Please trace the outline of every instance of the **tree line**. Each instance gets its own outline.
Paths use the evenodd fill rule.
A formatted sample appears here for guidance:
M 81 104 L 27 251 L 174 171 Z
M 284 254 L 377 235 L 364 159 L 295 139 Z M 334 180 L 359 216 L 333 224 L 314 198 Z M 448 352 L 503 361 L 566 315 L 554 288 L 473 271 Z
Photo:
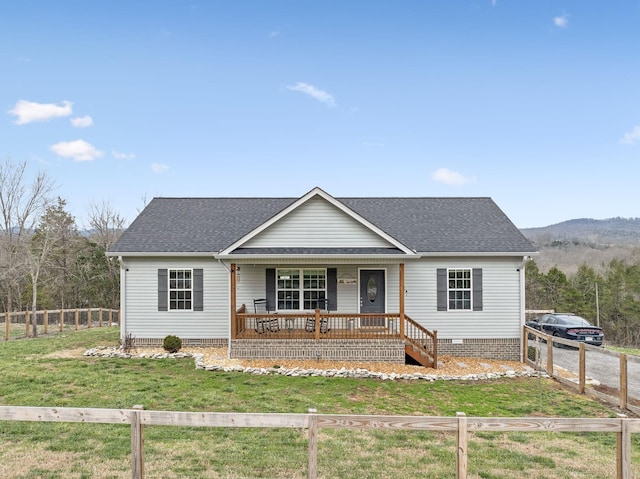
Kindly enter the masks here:
M 88 218 L 90 230 L 84 233 L 79 230 L 74 217 L 66 210 L 66 201 L 60 197 L 54 197 L 55 186 L 53 180 L 41 172 L 29 179 L 26 174 L 26 163 L 19 163 L 6 159 L 0 163 L 0 310 L 13 311 L 98 307 L 119 309 L 119 267 L 117 259 L 107 257 L 105 253 L 116 240 L 124 228 L 125 220 L 107 202 L 89 205 Z M 38 334 L 34 323 L 33 336 Z
M 602 327 L 607 341 L 620 346 L 640 347 L 640 261 L 628 262 L 618 259 L 613 259 L 597 271 L 591 266 L 585 263 L 581 264 L 575 273 L 568 275 L 554 266 L 545 273 L 541 272 L 534 260 L 529 260 L 525 269 L 526 308 L 534 310 L 552 309 L 558 312 L 567 312 L 579 315 Z

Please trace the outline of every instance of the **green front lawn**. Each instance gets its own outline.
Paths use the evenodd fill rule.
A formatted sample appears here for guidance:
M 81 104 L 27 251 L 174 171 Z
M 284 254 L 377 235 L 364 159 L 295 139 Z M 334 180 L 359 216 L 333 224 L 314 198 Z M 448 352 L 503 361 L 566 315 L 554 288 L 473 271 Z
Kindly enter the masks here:
M 265 376 L 195 370 L 192 359 L 162 360 L 85 358 L 80 353 L 93 346 L 117 344 L 118 330 L 109 328 L 72 332 L 49 337 L 0 343 L 0 405 L 129 408 L 139 403 L 153 410 L 306 413 L 310 407 L 321 413 L 454 416 L 459 410 L 470 416 L 527 416 L 610 417 L 616 414 L 604 406 L 560 388 L 554 381 L 536 378 L 506 379 L 487 381 L 387 381 L 341 378 Z M 279 478 L 306 477 L 307 445 L 305 430 L 216 429 L 165 427 L 146 427 L 145 432 L 146 477 L 275 477 Z M 108 477 L 130 477 L 130 428 L 118 425 L 0 422 L 0 476 L 25 478 Z M 615 471 L 615 436 L 611 434 L 573 434 L 525 433 L 499 434 L 476 433 L 469 445 L 470 478 L 612 477 Z M 455 477 L 455 435 L 443 433 L 341 430 L 322 430 L 319 439 L 319 476 L 328 478 Z M 634 463 L 640 463 L 640 438 L 634 437 Z M 598 461 L 583 461 L 581 457 L 598 457 Z

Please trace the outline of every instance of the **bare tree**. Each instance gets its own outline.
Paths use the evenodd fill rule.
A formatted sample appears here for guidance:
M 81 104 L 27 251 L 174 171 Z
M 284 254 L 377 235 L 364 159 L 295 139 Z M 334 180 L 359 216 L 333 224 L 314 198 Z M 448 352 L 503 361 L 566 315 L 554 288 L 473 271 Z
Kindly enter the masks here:
M 33 233 L 36 222 L 49 202 L 49 196 L 55 187 L 52 180 L 43 172 L 37 173 L 31 184 L 27 187 L 25 175 L 26 163 L 15 163 L 8 158 L 0 163 L 0 260 L 2 264 L 0 270 L 0 277 L 6 285 L 7 311 L 12 310 L 14 305 L 14 294 L 19 297 L 19 286 L 21 278 L 24 278 L 27 266 L 26 261 L 29 245 L 29 238 Z
M 115 243 L 125 229 L 125 218 L 120 215 L 109 202 L 104 201 L 100 204 L 90 204 L 88 216 L 89 216 L 89 223 L 92 229 L 91 239 L 105 252 Z M 114 257 L 108 257 L 106 263 L 107 269 L 104 276 L 105 284 L 114 285 L 118 285 L 120 271 L 118 262 Z M 114 295 L 110 302 L 112 307 L 116 307 L 119 300 L 119 291 L 113 291 Z M 108 291 L 112 288 L 106 288 Z
M 125 219 L 114 208 L 107 200 L 99 204 L 93 203 L 89 204 L 89 224 L 92 230 L 91 236 L 94 241 L 106 251 L 110 248 L 121 235 L 125 225 Z
M 136 208 L 138 214 L 139 214 L 145 209 L 149 202 L 148 197 L 146 193 L 144 193 L 140 198 L 142 202 L 142 207 L 140 207 Z

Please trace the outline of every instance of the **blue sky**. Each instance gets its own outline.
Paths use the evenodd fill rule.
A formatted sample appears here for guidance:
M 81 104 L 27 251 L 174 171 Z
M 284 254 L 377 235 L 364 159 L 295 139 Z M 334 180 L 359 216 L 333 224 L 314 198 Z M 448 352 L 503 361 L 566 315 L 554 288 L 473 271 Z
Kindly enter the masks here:
M 86 224 L 87 205 L 107 201 L 130 221 L 153 196 L 301 196 L 317 185 L 334 196 L 491 196 L 519 228 L 543 226 L 575 218 L 640 217 L 640 1 L 551 0 L 281 1 L 76 1 L 20 0 L 0 3 L 0 94 L 3 110 L 0 123 L 0 157 L 27 163 L 30 174 L 43 169 L 59 185 L 56 194 L 66 199 L 80 226 Z

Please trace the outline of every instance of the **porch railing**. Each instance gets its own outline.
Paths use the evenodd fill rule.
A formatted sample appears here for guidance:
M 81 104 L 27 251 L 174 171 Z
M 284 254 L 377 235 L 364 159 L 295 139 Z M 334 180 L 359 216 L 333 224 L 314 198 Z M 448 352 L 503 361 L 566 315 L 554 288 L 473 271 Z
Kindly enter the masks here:
M 430 331 L 406 315 L 402 324 L 400 313 L 350 314 L 321 312 L 318 308 L 312 312 L 256 314 L 246 312 L 246 306 L 242 305 L 235 314 L 235 321 L 232 327 L 233 339 L 279 339 L 283 338 L 300 339 L 388 339 L 397 338 L 405 342 L 405 351 L 411 356 L 425 366 L 437 367 L 437 331 Z
M 233 329 L 236 333 L 236 338 L 262 338 L 275 336 L 316 339 L 367 339 L 400 338 L 399 313 L 358 314 L 326 313 L 316 310 L 312 312 L 258 314 L 242 312 L 247 308 L 240 308 L 236 315 L 236 323 Z
M 423 364 L 426 362 L 434 368 L 437 368 L 438 355 L 437 340 L 437 330 L 431 331 L 425 328 L 405 314 L 404 332 L 406 345 L 405 350 L 408 354 Z

